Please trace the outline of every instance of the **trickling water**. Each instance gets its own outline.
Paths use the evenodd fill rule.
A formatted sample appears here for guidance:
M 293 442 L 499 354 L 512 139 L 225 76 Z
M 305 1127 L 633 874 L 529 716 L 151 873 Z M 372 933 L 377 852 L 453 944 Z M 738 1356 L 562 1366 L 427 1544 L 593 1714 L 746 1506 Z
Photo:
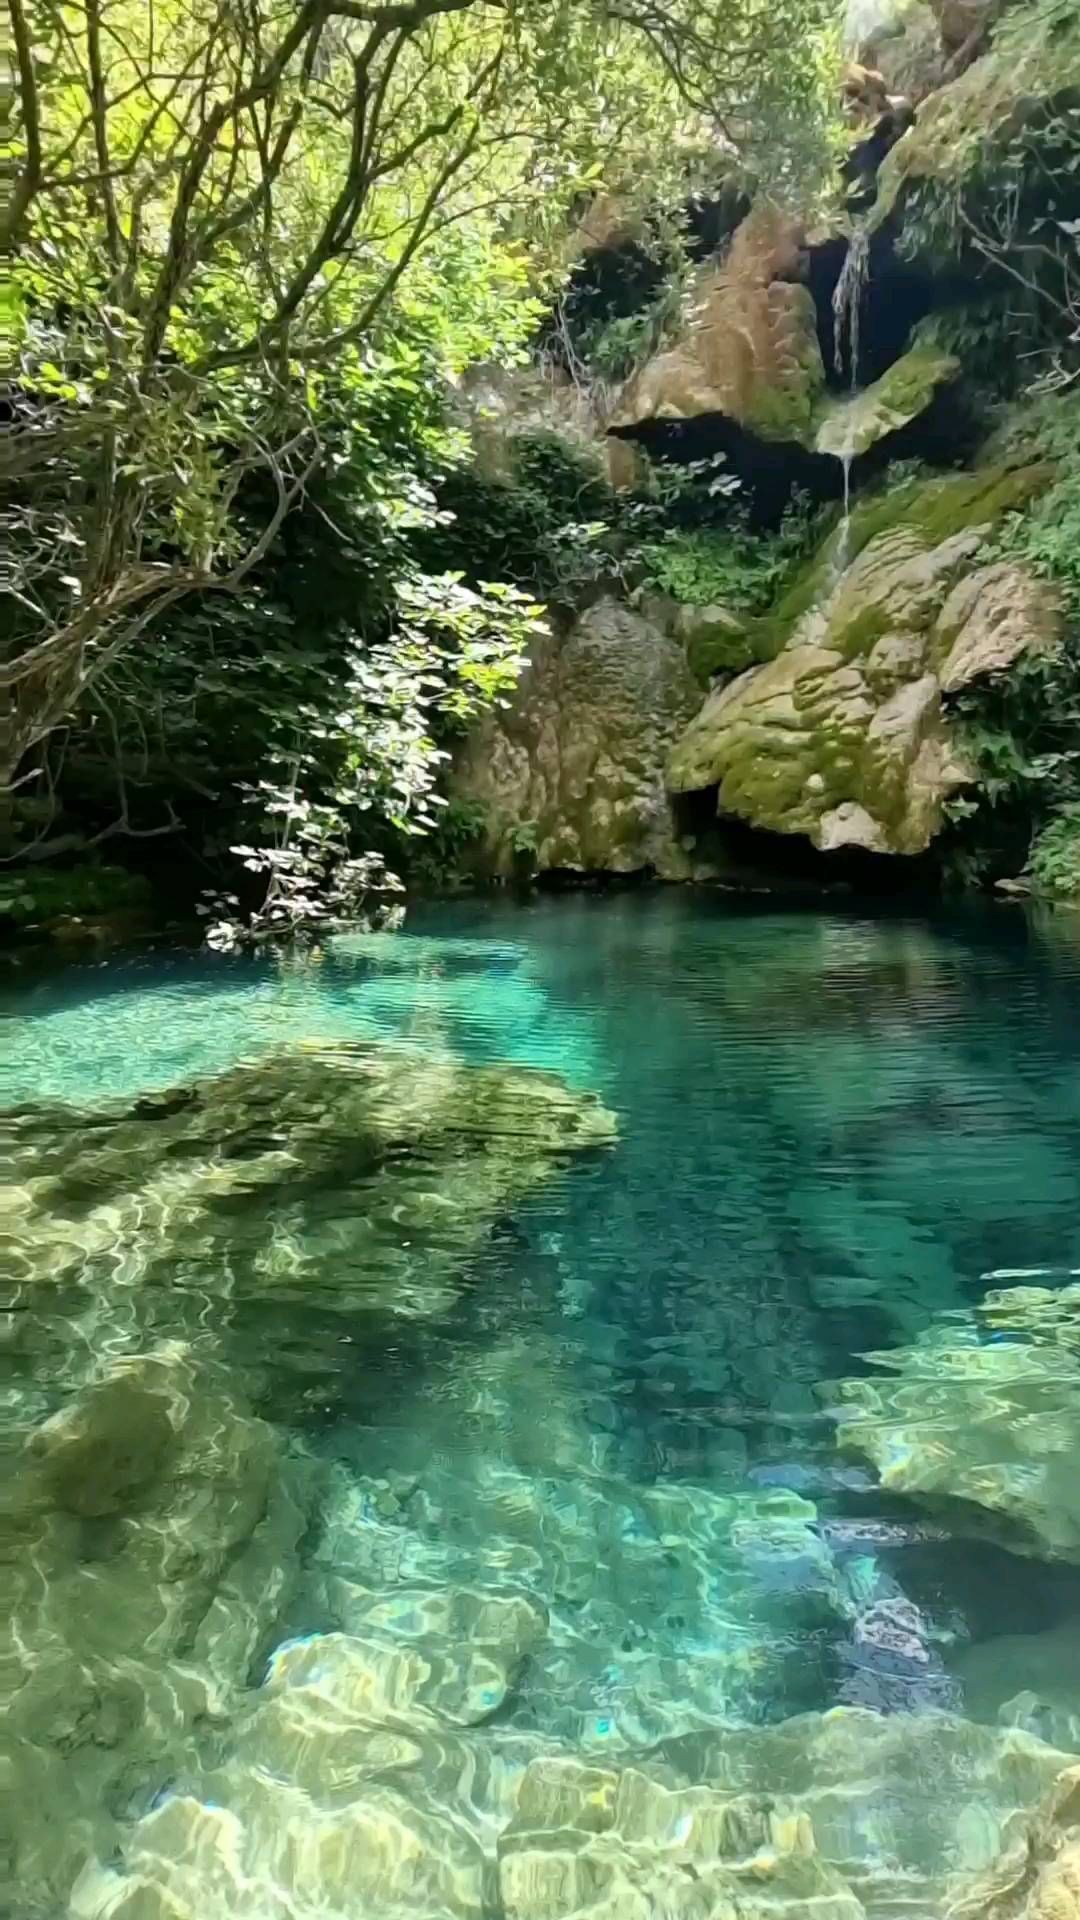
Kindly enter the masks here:
M 859 361 L 861 313 L 869 275 L 870 253 L 869 235 L 865 225 L 858 225 L 854 229 L 841 272 L 834 290 L 832 304 L 834 323 L 834 368 L 842 377 L 847 364 L 852 395 L 857 389 Z M 839 453 L 843 472 L 843 514 L 833 568 L 834 578 L 845 570 L 848 560 L 850 528 L 850 480 L 854 451 L 853 440 L 850 436 L 848 442 Z
M 78 968 L 9 999 L 3 1082 L 13 1167 L 3 1242 L 13 1436 L 37 1435 L 29 1467 L 17 1455 L 12 1654 L 19 1920 L 181 1915 L 193 1920 L 565 1920 L 593 1906 L 592 1847 L 608 1873 L 658 1874 L 626 1911 L 790 1915 L 818 1906 L 806 1845 L 788 1862 L 780 1823 L 752 1841 L 770 1867 L 760 1899 L 716 1863 L 726 1795 L 813 1795 L 817 1872 L 850 1874 L 868 1920 L 940 1910 L 943 1875 L 993 1849 L 1005 1813 L 1036 1798 L 1057 1764 L 1034 1739 L 1000 1763 L 997 1708 L 1048 1675 L 1057 1727 L 1080 1709 L 1080 1575 L 954 1536 L 836 1449 L 831 1380 L 866 1373 L 865 1351 L 903 1347 L 945 1314 L 968 1346 L 1014 1355 L 971 1321 L 986 1289 L 1030 1281 L 1052 1288 L 1080 1261 L 1080 955 L 1062 918 L 1042 932 L 1005 913 L 942 918 L 744 912 L 672 893 L 432 908 L 395 937 L 343 941 L 307 966 L 183 954 Z M 334 1061 L 359 1040 L 412 1063 L 381 1167 Z M 618 1116 L 618 1143 L 589 1152 L 510 1154 L 555 1096 L 539 1069 Z M 490 1139 L 467 1102 L 469 1077 L 507 1060 L 526 1070 Z M 449 1072 L 454 1104 L 440 1144 L 419 1126 Z M 614 1813 L 605 1772 L 658 1740 L 663 1753 L 637 1760 Z M 248 1062 L 223 1098 L 176 1087 Z M 744 1859 L 761 1801 L 739 1800 L 738 1855 Z M 1061 1407 L 1031 1423 L 1060 1448 Z M 114 1397 L 93 1405 L 86 1383 L 105 1377 Z M 161 1408 L 181 1409 L 178 1442 Z
M 844 263 L 833 293 L 832 306 L 834 321 L 834 368 L 842 377 L 847 363 L 852 391 L 856 388 L 858 379 L 861 317 L 870 264 L 870 238 L 866 225 L 857 225 L 853 231 Z

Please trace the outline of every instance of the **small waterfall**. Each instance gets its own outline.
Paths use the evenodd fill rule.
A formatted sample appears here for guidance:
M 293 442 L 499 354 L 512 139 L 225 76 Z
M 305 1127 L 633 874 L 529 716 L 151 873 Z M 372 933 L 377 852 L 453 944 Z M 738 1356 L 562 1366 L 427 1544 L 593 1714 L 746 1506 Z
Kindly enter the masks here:
M 852 396 L 857 389 L 861 313 L 869 277 L 870 251 L 869 232 L 864 224 L 855 227 L 832 298 L 834 329 L 834 366 L 837 373 L 843 376 L 846 348 Z M 843 513 L 833 575 L 838 578 L 847 566 L 850 523 L 850 482 L 854 448 L 852 434 L 839 455 L 843 472 Z
M 839 456 L 841 462 L 843 475 L 843 513 L 834 564 L 834 575 L 837 579 L 846 569 L 848 558 L 850 523 L 850 480 L 853 457 L 853 450 L 850 440 Z
M 857 385 L 861 312 L 869 276 L 870 239 L 866 225 L 855 227 L 832 298 L 834 325 L 834 368 L 842 376 L 844 369 L 845 346 L 848 354 L 851 387 L 853 391 Z

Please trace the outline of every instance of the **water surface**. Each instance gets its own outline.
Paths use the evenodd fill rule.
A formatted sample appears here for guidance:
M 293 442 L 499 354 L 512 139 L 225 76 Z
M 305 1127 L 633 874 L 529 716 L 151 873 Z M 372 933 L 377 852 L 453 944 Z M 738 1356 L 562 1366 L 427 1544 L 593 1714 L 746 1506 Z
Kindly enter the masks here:
M 607 1759 L 849 1705 L 883 1716 L 998 1714 L 993 1648 L 1080 1632 L 1080 1571 L 1033 1563 L 881 1491 L 865 1463 L 838 1450 L 830 1385 L 1017 1276 L 1056 1286 L 1080 1266 L 1080 948 L 1067 919 L 1036 925 L 1006 910 L 945 916 L 736 910 L 718 899 L 662 894 L 435 907 L 413 913 L 401 935 L 337 941 L 303 964 L 171 953 L 90 963 L 8 990 L 0 1093 L 24 1130 L 7 1245 L 15 1287 L 11 1377 L 16 1426 L 48 1418 L 101 1373 L 102 1360 L 185 1342 L 271 1426 L 304 1516 L 266 1556 L 289 1573 L 259 1619 L 239 1685 L 201 1714 L 181 1710 L 113 1776 L 100 1758 L 40 1720 L 41 1769 L 89 1823 L 74 1907 L 60 1877 L 29 1879 L 27 1913 L 124 1913 L 125 1837 L 177 1804 L 237 1806 L 255 1834 L 282 1824 L 248 1802 L 253 1778 L 306 1795 L 301 1826 L 356 1782 L 317 1740 L 243 1747 L 283 1688 L 348 1693 L 336 1661 L 422 1645 L 442 1692 L 417 1695 L 436 1722 L 466 1730 L 419 1763 L 426 1819 L 464 1822 L 488 1863 L 522 1771 L 538 1753 Z M 164 1092 L 285 1051 L 360 1041 L 482 1066 L 506 1062 L 555 1074 L 617 1116 L 615 1146 L 562 1156 L 451 1259 L 408 1246 L 410 1307 L 349 1292 L 365 1189 L 335 1175 L 313 1192 L 267 1186 L 254 1209 L 230 1187 L 208 1231 L 183 1228 L 182 1157 L 125 1209 L 123 1171 L 64 1158 L 64 1141 L 127 1108 L 148 1129 Z M 387 1864 L 367 1886 L 279 1912 L 370 1916 L 501 1911 L 485 1877 L 418 1889 Z M 49 1314 L 20 1319 L 20 1204 L 50 1176 L 64 1217 Z M 123 1553 L 109 1531 L 128 1522 L 89 1513 L 44 1572 Z M 200 1628 L 167 1652 L 198 1668 Z M 496 1647 L 487 1667 L 460 1666 L 468 1642 Z M 101 1859 L 97 1798 L 120 1851 Z M 265 1847 L 267 1888 L 285 1874 L 272 1842 L 251 1841 Z M 488 1594 L 503 1608 L 497 1630 L 476 1611 Z M 209 1896 L 169 1880 L 180 1906 Z M 279 1914 L 265 1888 L 250 1911 Z

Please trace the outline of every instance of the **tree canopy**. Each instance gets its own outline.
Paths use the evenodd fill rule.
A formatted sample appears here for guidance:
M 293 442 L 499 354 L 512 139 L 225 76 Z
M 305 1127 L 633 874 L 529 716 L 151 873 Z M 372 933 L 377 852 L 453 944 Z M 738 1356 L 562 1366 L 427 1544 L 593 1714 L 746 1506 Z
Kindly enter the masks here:
M 288 517 L 339 469 L 388 534 L 426 510 L 420 450 L 442 433 L 433 396 L 473 359 L 519 354 L 561 260 L 568 211 L 581 194 L 633 181 L 658 200 L 719 157 L 782 169 L 822 124 L 822 45 L 829 9 L 816 0 L 257 0 L 7 0 L 14 114 L 8 128 L 0 209 L 10 404 L 0 455 L 7 594 L 0 647 L 0 788 L 9 798 L 49 784 L 50 740 L 88 700 L 110 713 L 109 690 L 136 640 L 149 648 L 206 593 L 220 609 L 260 578 Z M 451 607 L 449 656 L 459 660 L 461 605 Z M 476 609 L 470 609 L 473 687 L 479 698 Z

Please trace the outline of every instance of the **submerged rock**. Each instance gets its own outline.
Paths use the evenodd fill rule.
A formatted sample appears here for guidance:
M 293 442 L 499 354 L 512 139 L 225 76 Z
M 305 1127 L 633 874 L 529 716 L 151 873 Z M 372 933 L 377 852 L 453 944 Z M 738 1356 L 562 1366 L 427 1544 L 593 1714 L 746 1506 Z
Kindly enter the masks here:
M 985 535 L 1001 512 L 1040 483 L 1034 470 L 956 477 L 925 483 L 890 502 L 868 504 L 830 543 L 778 609 L 773 622 L 776 656 L 714 692 L 678 742 L 669 761 L 668 785 L 675 794 L 717 787 L 719 810 L 771 831 L 805 835 L 823 852 L 850 846 L 877 853 L 917 854 L 926 848 L 939 830 L 947 797 L 973 776 L 952 737 L 943 698 L 982 674 L 999 671 L 1025 652 L 1053 646 L 1059 619 L 1051 591 L 1014 567 L 979 564 Z
M 955 1312 L 911 1346 L 869 1355 L 881 1375 L 843 1382 L 831 1393 L 838 1410 L 840 1444 L 871 1459 L 885 1488 L 946 1505 L 956 1525 L 996 1535 L 1016 1551 L 1080 1563 L 1080 1484 L 1074 1467 L 1080 1445 L 1080 1286 L 1057 1290 L 1021 1287 L 991 1293 L 976 1311 Z
M 506 1911 L 525 1920 L 558 1920 L 578 1913 L 715 1916 L 813 1912 L 848 1920 L 893 1920 L 902 1913 L 940 1914 L 944 1901 L 992 1863 L 1017 1811 L 1030 1806 L 1068 1763 L 1068 1757 L 1021 1733 L 979 1728 L 946 1713 L 883 1716 L 859 1709 L 838 1709 L 769 1728 L 732 1728 L 665 1744 L 645 1757 L 598 1766 L 573 1757 L 535 1760 L 522 1781 L 516 1814 L 499 1842 L 500 1888 Z
M 682 646 L 656 623 L 612 598 L 604 598 L 581 614 L 568 629 L 533 643 L 528 667 L 509 707 L 474 730 L 457 762 L 453 783 L 455 797 L 481 806 L 485 822 L 485 865 L 505 877 L 527 867 L 630 874 L 649 868 L 665 878 L 686 878 L 689 865 L 676 840 L 665 793 L 664 768 L 670 747 L 698 705 L 700 692 Z
M 1080 1766 L 1063 1771 L 1042 1806 L 1033 1814 L 1020 1816 L 1011 1824 L 1002 1853 L 985 1875 L 948 1905 L 943 1920 L 1074 1920 L 1080 1912 Z
M 233 1069 L 213 1080 L 83 1116 L 29 1108 L 12 1117 L 7 1129 L 14 1184 L 10 1226 L 26 1264 L 25 1284 L 79 1281 L 102 1299 L 109 1295 L 113 1260 L 128 1268 L 121 1306 L 128 1307 L 131 1281 L 171 1274 L 180 1319 L 199 1320 L 205 1298 L 301 1298 L 334 1311 L 375 1310 L 409 1318 L 445 1305 L 454 1273 L 500 1215 L 565 1156 L 611 1144 L 615 1122 L 594 1096 L 572 1092 L 558 1077 L 524 1067 L 463 1065 L 452 1055 L 391 1046 L 311 1045 Z M 39 1312 L 43 1299 L 33 1290 L 24 1304 Z
M 110 1856 L 119 1823 L 197 1757 L 203 1742 L 229 1719 L 290 1600 L 318 1472 L 248 1408 L 245 1388 L 292 1409 L 359 1372 L 355 1327 L 363 1314 L 377 1333 L 453 1302 L 462 1265 L 503 1213 L 566 1158 L 612 1141 L 615 1123 L 600 1103 L 544 1073 L 510 1067 L 468 1068 L 448 1054 L 347 1046 L 298 1049 L 191 1086 L 86 1113 L 27 1107 L 6 1118 L 14 1388 L 6 1431 L 2 1552 L 10 1597 L 0 1650 L 9 1710 L 0 1757 L 18 1828 L 10 1840 L 20 1917 L 56 1914 L 85 1858 Z M 433 1662 L 420 1644 L 406 1658 L 431 1667 L 416 1696 L 441 1724 L 481 1722 L 503 1702 L 544 1615 L 534 1602 L 488 1594 L 443 1603 L 440 1649 L 459 1639 L 468 1658 Z M 326 1843 L 345 1874 L 350 1848 L 362 1840 L 378 1858 L 381 1809 Z M 172 1913 L 182 1893 L 124 1887 L 116 1912 Z M 202 1808 L 190 1833 L 193 1849 L 213 1852 L 229 1825 Z M 366 1637 L 386 1652 L 375 1600 Z M 274 1319 L 278 1301 L 303 1302 L 306 1313 Z
M 307 1522 L 309 1475 L 302 1462 L 285 1460 L 272 1430 L 235 1400 L 224 1378 L 192 1350 L 173 1343 L 112 1364 L 60 1414 L 31 1433 L 11 1482 L 4 1537 L 7 1606 L 0 1659 L 8 1708 L 0 1753 L 15 1824 L 11 1873 L 23 1913 L 53 1912 L 88 1853 L 106 1851 L 131 1798 L 177 1765 L 201 1723 L 221 1714 L 247 1679 L 251 1662 L 287 1596 Z

